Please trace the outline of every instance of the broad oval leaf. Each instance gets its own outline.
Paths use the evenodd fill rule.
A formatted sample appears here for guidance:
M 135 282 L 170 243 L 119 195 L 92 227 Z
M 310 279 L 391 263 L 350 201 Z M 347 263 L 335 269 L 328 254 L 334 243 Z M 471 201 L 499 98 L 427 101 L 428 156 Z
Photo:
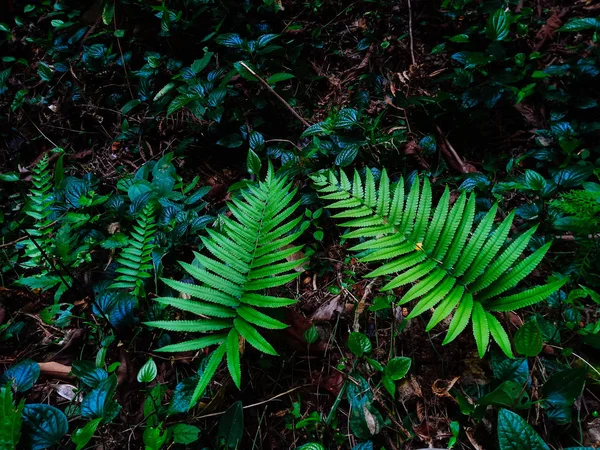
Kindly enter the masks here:
M 148 383 L 152 381 L 156 378 L 157 374 L 157 368 L 156 364 L 151 357 L 141 368 L 138 372 L 137 377 L 137 381 L 141 383 Z
M 44 404 L 26 404 L 23 413 L 23 424 L 25 429 L 23 433 L 23 437 L 31 450 L 42 450 L 58 443 L 63 436 L 68 432 L 68 422 L 64 413 L 60 410 L 52 406 Z
M 385 374 L 390 377 L 394 381 L 400 380 L 405 377 L 409 370 L 411 366 L 412 362 L 411 358 L 405 357 L 395 357 L 390 360 L 387 365 L 385 369 Z
M 498 416 L 498 438 L 500 450 L 550 450 L 548 446 L 531 426 L 521 417 L 517 414 L 506 409 L 501 409 Z
M 31 360 L 27 359 L 16 364 L 9 368 L 0 378 L 0 384 L 4 384 L 12 380 L 12 381 L 16 387 L 17 392 L 24 392 L 32 388 L 34 384 L 40 376 L 40 369 L 39 364 Z
M 372 345 L 368 337 L 361 333 L 357 332 L 353 332 L 349 334 L 348 343 L 348 347 L 353 354 L 358 357 L 361 357 L 365 354 L 369 354 L 372 350 Z
M 486 28 L 487 37 L 495 41 L 501 41 L 505 39 L 509 34 L 510 22 L 508 15 L 504 9 L 497 9 L 494 14 L 489 17 Z
M 542 351 L 543 345 L 542 333 L 536 320 L 532 319 L 527 322 L 522 326 L 519 329 L 515 335 L 514 340 L 515 348 L 517 352 L 525 356 L 537 356 Z
M 200 433 L 200 429 L 196 426 L 182 423 L 183 424 L 177 424 L 171 427 L 170 427 L 173 437 L 173 442 L 176 444 L 180 444 L 187 445 L 197 441 Z

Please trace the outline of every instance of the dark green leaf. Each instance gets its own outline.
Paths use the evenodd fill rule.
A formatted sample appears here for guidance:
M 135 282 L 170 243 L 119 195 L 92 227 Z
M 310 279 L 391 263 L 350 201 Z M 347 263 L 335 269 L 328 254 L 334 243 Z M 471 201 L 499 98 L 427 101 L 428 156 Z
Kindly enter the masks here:
M 292 74 L 286 73 L 278 73 L 271 76 L 267 79 L 267 83 L 270 84 L 274 84 L 278 82 L 285 81 L 296 77 Z
M 530 425 L 522 418 L 517 414 L 506 409 L 501 409 L 498 418 L 498 437 L 500 450 L 551 450 Z
M 219 421 L 218 435 L 224 438 L 226 443 L 229 448 L 237 448 L 243 436 L 244 428 L 244 423 L 243 410 L 241 401 L 237 401 L 227 409 L 225 413 Z
M 308 345 L 315 343 L 318 340 L 319 336 L 317 328 L 313 325 L 310 328 L 304 332 L 304 338 Z
M 247 169 L 250 174 L 259 175 L 260 171 L 262 165 L 259 156 L 251 149 L 248 150 L 247 163 Z
M 217 141 L 217 145 L 219 145 L 223 146 L 227 148 L 236 148 L 240 147 L 243 143 L 244 142 L 242 138 L 239 134 L 230 134 Z
M 537 356 L 542 351 L 543 345 L 542 333 L 536 320 L 532 319 L 521 326 L 515 335 L 514 340 L 515 349 L 519 353 L 525 356 Z
M 81 415 L 90 419 L 101 418 L 103 423 L 109 422 L 116 417 L 120 409 L 120 405 L 115 401 L 114 396 L 117 385 L 117 379 L 115 374 L 113 374 L 101 382 L 90 392 L 85 396 L 81 404 Z
M 510 23 L 510 19 L 508 15 L 504 9 L 498 9 L 489 17 L 486 28 L 486 33 L 489 39 L 496 41 L 502 41 L 507 37 L 509 33 Z
M 359 149 L 359 145 L 349 145 L 340 151 L 336 157 L 335 164 L 340 167 L 344 167 L 350 165 L 354 161 L 358 154 Z
M 349 334 L 348 343 L 348 347 L 353 354 L 358 357 L 362 357 L 365 353 L 367 354 L 372 351 L 372 345 L 368 337 L 361 333 L 357 332 L 353 332 Z
M 395 357 L 390 360 L 387 365 L 385 369 L 385 374 L 395 381 L 399 380 L 405 377 L 409 370 L 412 362 L 411 358 L 405 357 Z
M 184 424 L 176 424 L 170 428 L 173 435 L 173 439 L 175 444 L 182 444 L 187 445 L 195 442 L 199 439 L 200 429 L 194 425 Z
M 193 62 L 191 67 L 193 71 L 197 74 L 201 72 L 204 68 L 206 68 L 210 61 L 210 60 L 214 54 L 213 52 L 206 52 L 202 58 L 198 59 Z

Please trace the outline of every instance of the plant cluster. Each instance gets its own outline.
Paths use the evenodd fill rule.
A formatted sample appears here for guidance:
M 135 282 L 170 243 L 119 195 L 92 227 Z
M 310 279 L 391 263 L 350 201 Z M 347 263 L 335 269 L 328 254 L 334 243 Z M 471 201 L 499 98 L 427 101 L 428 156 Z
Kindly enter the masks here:
M 335 0 L 216 2 L 212 0 L 61 2 L 42 1 L 34 4 L 12 1 L 0 15 L 0 108 L 8 113 L 0 116 L 0 280 L 0 449 L 92 448 L 276 448 L 364 450 L 425 447 L 517 449 L 589 449 L 598 445 L 600 313 L 600 156 L 598 20 L 589 4 L 562 5 L 553 0 L 360 1 L 344 4 Z

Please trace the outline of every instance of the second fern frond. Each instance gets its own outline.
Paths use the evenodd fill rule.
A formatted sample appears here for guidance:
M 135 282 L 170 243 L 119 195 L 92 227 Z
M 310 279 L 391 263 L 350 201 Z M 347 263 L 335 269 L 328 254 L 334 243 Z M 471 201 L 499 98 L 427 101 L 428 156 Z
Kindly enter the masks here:
M 485 354 L 491 336 L 507 355 L 512 357 L 511 343 L 506 332 L 492 312 L 514 310 L 542 301 L 565 284 L 562 280 L 509 295 L 501 296 L 530 274 L 548 251 L 548 243 L 518 262 L 536 228 L 529 230 L 505 246 L 515 213 L 511 213 L 492 231 L 498 206 L 494 205 L 474 229 L 475 196 L 462 193 L 451 208 L 450 203 L 450 190 L 446 188 L 436 207 L 432 210 L 432 189 L 426 177 L 421 184 L 417 178 L 407 194 L 402 177 L 394 187 L 384 169 L 377 187 L 371 170 L 367 169 L 365 182 L 355 170 L 352 182 L 342 170 L 338 177 L 331 171 L 328 175 L 316 174 L 313 179 L 321 198 L 331 202 L 328 208 L 342 211 L 332 217 L 343 220 L 341 226 L 353 229 L 343 237 L 364 240 L 352 248 L 363 262 L 378 262 L 379 266 L 366 277 L 392 276 L 381 290 L 386 291 L 410 285 L 398 301 L 400 305 L 419 299 L 407 318 L 416 317 L 431 309 L 436 308 L 427 326 L 427 332 L 454 312 L 444 344 L 453 341 L 471 321 L 480 357 Z
M 199 350 L 217 344 L 217 349 L 213 352 L 194 392 L 191 403 L 195 404 L 214 375 L 222 359 L 226 356 L 227 366 L 234 382 L 239 388 L 241 381 L 240 352 L 240 340 L 244 340 L 257 349 L 267 354 L 276 355 L 276 351 L 257 329 L 282 329 L 287 325 L 269 316 L 264 310 L 290 305 L 296 302 L 291 299 L 265 295 L 263 290 L 284 285 L 300 275 L 294 269 L 306 262 L 306 258 L 287 260 L 303 247 L 290 245 L 300 236 L 304 228 L 301 224 L 302 216 L 288 221 L 301 202 L 294 202 L 295 190 L 285 177 L 276 177 L 270 165 L 265 181 L 249 186 L 239 199 L 232 200 L 229 205 L 233 218 L 222 217 L 224 228 L 223 233 L 208 229 L 209 236 L 201 238 L 211 257 L 196 252 L 195 264 L 180 263 L 184 270 L 200 283 L 196 285 L 168 279 L 162 279 L 170 287 L 181 294 L 178 298 L 166 297 L 154 299 L 158 302 L 199 316 L 197 320 L 172 320 L 147 322 L 146 325 L 171 331 L 199 333 L 204 336 L 158 349 L 170 352 Z

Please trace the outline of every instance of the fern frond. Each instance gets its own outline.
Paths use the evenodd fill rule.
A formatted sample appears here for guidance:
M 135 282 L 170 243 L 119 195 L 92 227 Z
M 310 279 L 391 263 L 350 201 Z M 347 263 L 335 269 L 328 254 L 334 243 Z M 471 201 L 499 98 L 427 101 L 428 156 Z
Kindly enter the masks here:
M 387 291 L 411 284 L 398 301 L 399 305 L 418 300 L 408 318 L 416 317 L 433 308 L 434 312 L 427 326 L 428 331 L 455 311 L 444 343 L 451 342 L 467 325 L 472 315 L 473 329 L 479 352 L 482 357 L 488 345 L 490 333 L 506 354 L 512 354 L 506 345 L 505 332 L 489 311 L 505 311 L 531 305 L 543 300 L 560 287 L 560 283 L 552 283 L 496 300 L 497 295 L 514 288 L 538 265 L 548 249 L 547 244 L 516 264 L 536 229 L 530 230 L 518 237 L 504 249 L 514 218 L 513 211 L 494 229 L 498 205 L 493 205 L 473 231 L 475 212 L 475 196 L 462 193 L 450 209 L 450 193 L 447 186 L 434 210 L 431 185 L 427 179 L 414 181 L 407 194 L 404 189 L 405 183 L 402 178 L 392 187 L 387 172 L 383 169 L 377 190 L 371 170 L 367 168 L 364 181 L 356 170 L 351 183 L 345 173 L 313 176 L 313 180 L 321 199 L 333 201 L 328 207 L 337 211 L 333 219 L 352 219 L 343 221 L 339 225 L 352 229 L 344 238 L 364 240 L 350 249 L 358 252 L 360 262 L 382 262 L 364 277 L 393 276 L 380 290 Z
M 153 202 L 148 202 L 142 210 L 131 233 L 128 246 L 122 249 L 116 260 L 121 266 L 114 271 L 119 275 L 115 278 L 115 282 L 110 285 L 110 289 L 128 289 L 132 290 L 133 294 L 139 297 L 145 295 L 144 286 L 144 281 L 152 276 L 149 271 L 153 269 L 152 260 L 152 251 L 154 247 L 154 235 L 157 229 L 155 217 L 155 206 Z
M 158 321 L 146 323 L 151 326 L 173 331 L 183 331 L 204 333 L 221 330 L 228 330 L 226 340 L 222 334 L 212 343 L 222 343 L 210 358 L 208 365 L 202 376 L 192 402 L 195 403 L 204 390 L 225 355 L 227 366 L 234 382 L 239 388 L 241 380 L 239 341 L 243 339 L 257 349 L 265 353 L 276 355 L 276 351 L 256 328 L 275 329 L 286 328 L 285 324 L 269 316 L 262 309 L 276 308 L 293 304 L 295 300 L 265 295 L 263 290 L 281 286 L 298 277 L 300 273 L 294 270 L 305 262 L 306 258 L 287 260 L 303 247 L 292 245 L 304 229 L 301 223 L 302 217 L 290 219 L 301 203 L 294 199 L 296 191 L 285 177 L 276 177 L 270 164 L 266 179 L 250 186 L 240 196 L 228 204 L 233 217 L 223 219 L 223 232 L 208 229 L 208 236 L 201 238 L 209 254 L 195 253 L 194 264 L 180 262 L 181 266 L 199 284 L 190 284 L 179 281 L 164 279 L 165 284 L 187 298 L 160 297 L 156 301 L 202 317 L 207 316 L 211 319 Z M 166 347 L 173 351 L 205 344 L 200 338 Z

